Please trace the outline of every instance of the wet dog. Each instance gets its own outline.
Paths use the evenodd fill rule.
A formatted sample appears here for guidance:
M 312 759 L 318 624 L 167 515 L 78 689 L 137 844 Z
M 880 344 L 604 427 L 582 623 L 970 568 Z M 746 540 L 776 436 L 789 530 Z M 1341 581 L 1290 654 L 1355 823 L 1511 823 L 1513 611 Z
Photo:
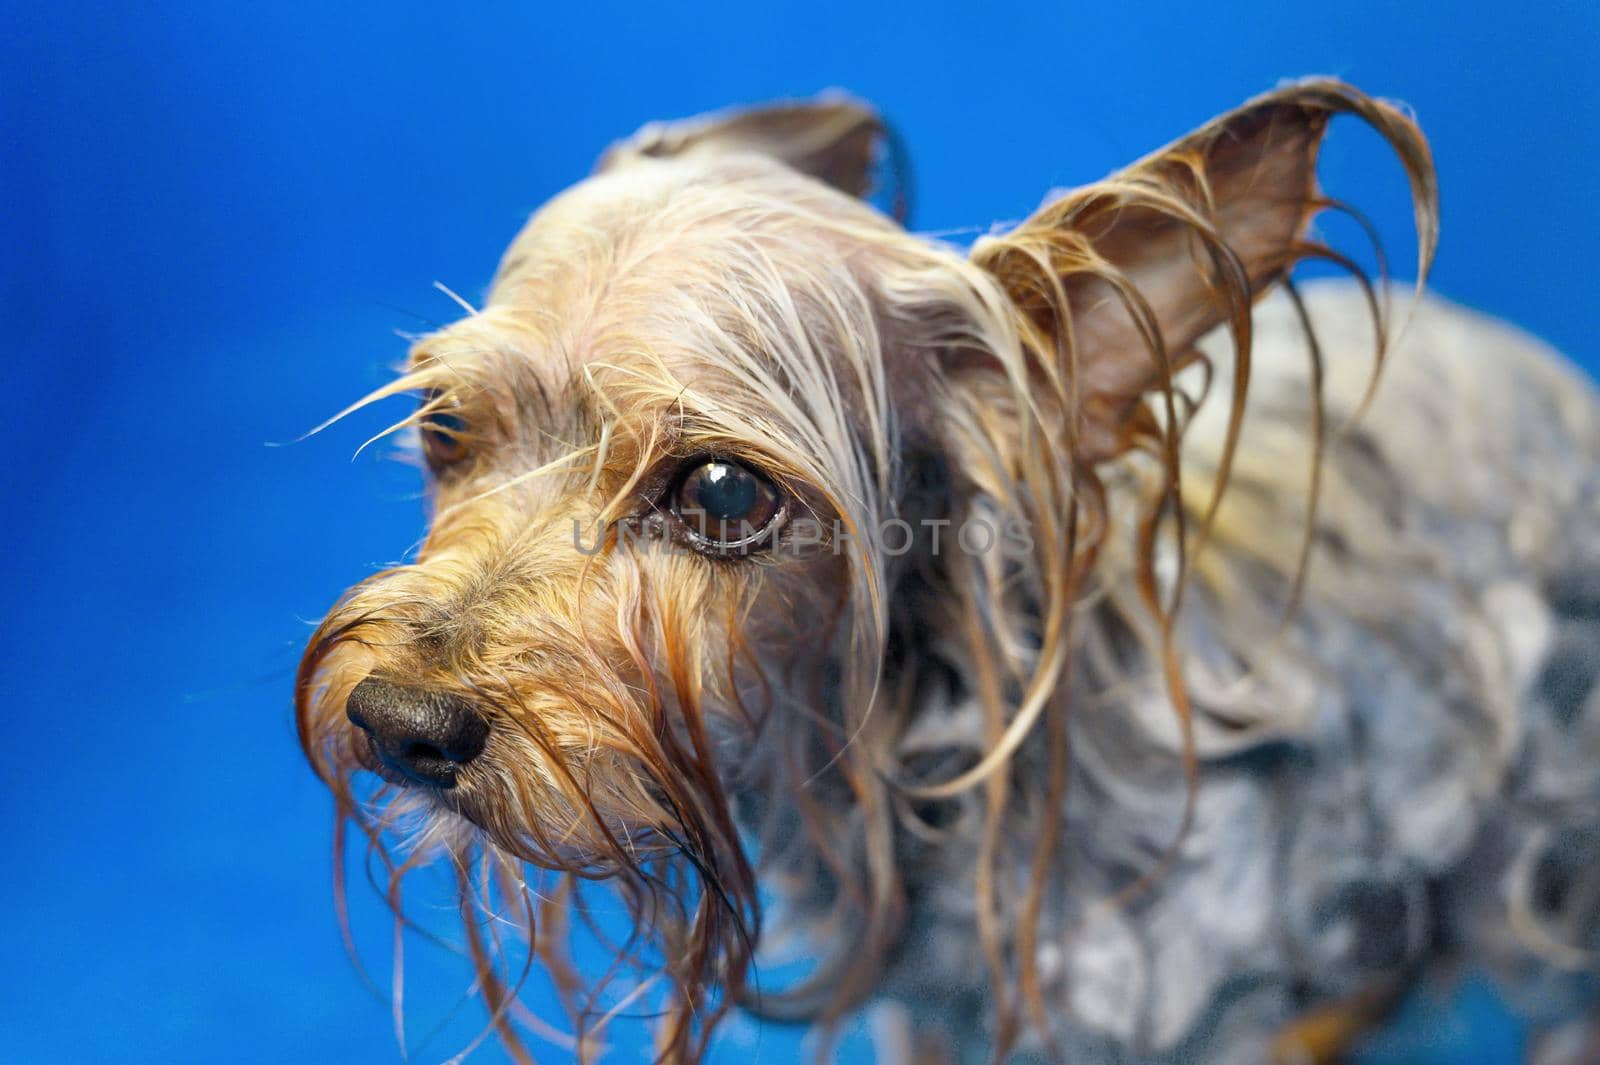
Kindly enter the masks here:
M 658 1003 L 662 1058 L 696 1060 L 729 1009 L 829 1025 L 871 1002 L 883 1011 L 886 1060 L 1240 1061 L 1329 1058 L 1400 988 L 1461 961 L 1492 971 L 1556 1060 L 1589 1037 L 1600 840 L 1600 581 L 1596 404 L 1587 383 L 1532 340 L 1424 295 L 1397 344 L 1390 293 L 1312 235 L 1318 147 L 1333 116 L 1353 114 L 1388 140 L 1411 184 L 1423 275 L 1435 250 L 1437 196 L 1428 145 L 1406 113 L 1337 82 L 1311 79 L 1264 95 L 1110 178 L 1055 198 L 1025 222 L 962 251 L 913 234 L 866 202 L 886 131 L 869 107 L 839 96 L 648 127 L 605 153 L 594 175 L 542 208 L 506 252 L 484 307 L 416 343 L 403 375 L 365 400 L 420 395 L 408 419 L 429 471 L 432 524 L 414 560 L 358 583 L 316 630 L 297 681 L 299 733 L 338 810 L 387 855 L 393 875 L 440 858 L 458 870 L 466 939 L 494 1027 L 519 1060 L 530 1052 L 486 914 L 522 930 L 570 1002 L 574 1055 L 596 1055 L 608 1011 L 639 995 Z M 608 878 L 638 926 L 608 984 L 587 988 L 563 962 L 564 878 Z M 810 974 L 779 990 L 750 979 L 759 948 L 779 935 L 804 943 Z M 1355 282 L 1294 287 L 1290 271 L 1309 258 L 1350 265 Z

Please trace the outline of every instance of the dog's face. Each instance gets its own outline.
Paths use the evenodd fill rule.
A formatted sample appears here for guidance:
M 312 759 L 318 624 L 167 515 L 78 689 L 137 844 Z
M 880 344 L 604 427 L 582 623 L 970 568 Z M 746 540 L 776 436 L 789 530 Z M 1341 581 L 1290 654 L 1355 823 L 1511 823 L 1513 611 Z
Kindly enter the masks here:
M 675 894 L 680 908 L 655 914 L 656 932 L 689 949 L 667 967 L 691 1007 L 706 983 L 740 988 L 756 896 L 739 820 L 828 879 L 861 911 L 866 954 L 888 949 L 896 919 L 894 841 L 900 732 L 915 711 L 929 661 L 967 676 L 996 725 L 987 751 L 929 793 L 949 794 L 994 775 L 1054 697 L 1069 654 L 1069 607 L 1085 588 L 1110 519 L 1096 469 L 1136 449 L 1163 453 L 1170 423 L 1152 412 L 1202 332 L 1230 322 L 1246 347 L 1250 302 L 1306 252 L 1316 146 L 1330 113 L 1355 110 L 1384 130 L 1422 181 L 1426 149 L 1401 116 L 1338 85 L 1302 84 L 1255 102 L 1119 176 L 1053 203 L 1008 236 L 981 240 L 970 258 L 915 236 L 863 203 L 879 126 L 871 112 L 846 100 L 785 107 L 648 130 L 609 151 L 596 175 L 543 208 L 508 250 L 484 308 L 416 344 L 402 379 L 370 396 L 419 395 L 413 426 L 429 471 L 433 519 L 415 560 L 357 584 L 322 623 L 303 661 L 297 699 L 302 739 L 316 769 L 377 839 L 403 810 L 423 815 L 423 839 L 460 856 L 481 841 L 505 861 L 622 878 L 634 903 Z M 368 770 L 386 782 L 373 805 L 359 804 L 351 782 Z M 953 533 L 978 519 L 992 532 L 957 544 Z
M 706 165 L 669 161 L 596 176 L 543 209 L 509 251 L 484 310 L 417 343 L 400 386 L 423 396 L 415 421 L 432 488 L 433 522 L 414 562 L 365 581 L 328 618 L 314 650 L 317 696 L 307 704 L 307 740 L 331 776 L 358 764 L 489 832 L 500 847 L 527 859 L 581 868 L 646 859 L 654 848 L 705 847 L 726 814 L 716 788 L 721 747 L 748 742 L 795 685 L 816 687 L 851 599 L 844 525 L 882 508 L 889 460 L 878 300 L 857 280 L 875 241 L 902 241 L 892 225 L 863 206 L 773 161 L 744 156 Z

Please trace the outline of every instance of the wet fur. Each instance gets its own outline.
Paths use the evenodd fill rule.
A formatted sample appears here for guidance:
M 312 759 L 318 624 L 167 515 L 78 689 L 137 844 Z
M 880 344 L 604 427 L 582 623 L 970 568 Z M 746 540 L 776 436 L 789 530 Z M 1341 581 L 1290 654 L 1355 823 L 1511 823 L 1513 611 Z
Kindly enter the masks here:
M 648 129 L 606 154 L 599 175 L 544 207 L 506 254 L 486 306 L 416 345 L 406 374 L 362 403 L 415 391 L 425 402 L 396 428 L 461 424 L 471 458 L 432 483 L 433 523 L 415 561 L 358 584 L 317 629 L 296 686 L 301 739 L 349 824 L 386 858 L 395 905 L 407 870 L 445 856 L 459 872 L 465 932 L 494 1028 L 519 1061 L 536 1020 L 519 1015 L 486 911 L 520 929 L 567 998 L 579 1057 L 598 1054 L 607 1014 L 634 984 L 585 988 L 563 958 L 572 890 L 529 888 L 527 866 L 611 881 L 638 923 L 624 959 L 659 977 L 661 1056 L 695 1060 L 729 1008 L 829 1025 L 872 1000 L 905 1012 L 900 1051 L 981 1061 L 1027 1051 L 1055 1060 L 1254 1060 L 1286 1019 L 1317 1002 L 1460 955 L 1497 967 L 1554 1025 L 1591 1008 L 1593 883 L 1567 872 L 1554 896 L 1537 885 L 1595 835 L 1595 403 L 1585 385 L 1532 342 L 1429 300 L 1395 352 L 1388 289 L 1357 286 L 1254 304 L 1304 258 L 1340 258 L 1309 239 L 1317 143 L 1330 116 L 1353 112 L 1390 140 L 1413 184 L 1424 272 L 1433 252 L 1437 200 L 1425 142 L 1405 114 L 1332 81 L 1287 85 L 1108 180 L 1056 200 L 1011 233 L 979 241 L 970 256 L 908 233 L 856 199 L 879 125 L 870 111 L 843 100 Z M 847 544 L 802 545 L 738 563 L 636 548 L 622 536 L 671 537 L 647 501 L 681 461 L 704 453 L 759 465 Z M 369 674 L 459 694 L 490 719 L 492 742 L 449 793 L 371 792 L 343 703 Z M 1024 523 L 1033 549 L 1018 559 L 890 552 L 875 531 L 884 518 Z M 818 960 L 812 978 L 778 993 L 748 980 L 757 948 L 788 937 Z M 1364 417 L 1376 355 L 1392 365 Z M 575 551 L 574 524 L 603 549 Z

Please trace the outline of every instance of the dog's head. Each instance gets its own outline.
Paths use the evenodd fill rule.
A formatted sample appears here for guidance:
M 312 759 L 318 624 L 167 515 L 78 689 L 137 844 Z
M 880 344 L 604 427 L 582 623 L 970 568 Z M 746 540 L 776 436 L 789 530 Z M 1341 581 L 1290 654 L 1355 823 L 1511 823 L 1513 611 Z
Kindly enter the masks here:
M 1246 365 L 1252 302 L 1319 247 L 1308 240 L 1319 141 L 1332 114 L 1358 113 L 1395 146 L 1413 182 L 1425 263 L 1432 246 L 1434 195 L 1426 145 L 1405 116 L 1336 82 L 1294 84 L 1257 100 L 1115 176 L 1055 200 L 1008 234 L 980 239 L 969 256 L 911 233 L 864 202 L 884 129 L 865 106 L 838 97 L 647 128 L 604 154 L 596 174 L 541 209 L 507 251 L 483 309 L 416 343 L 404 375 L 363 402 L 405 393 L 421 397 L 408 419 L 428 468 L 433 520 L 415 559 L 357 584 L 322 622 L 303 660 L 296 694 L 301 740 L 339 807 L 381 845 L 408 814 L 414 862 L 446 850 L 464 871 L 479 846 L 504 871 L 522 863 L 615 880 L 645 926 L 675 993 L 662 1045 L 692 1056 L 715 1014 L 708 988 L 740 1000 L 758 915 L 753 855 L 830 899 L 851 964 L 817 974 L 818 996 L 796 995 L 796 1011 L 834 1014 L 868 993 L 900 922 L 897 855 L 910 795 L 941 797 L 1003 781 L 1008 761 L 1040 719 L 1061 711 L 1073 608 L 1117 526 L 1100 471 L 1137 453 L 1159 468 L 1129 533 L 1148 562 L 1187 412 L 1171 381 L 1204 333 L 1226 324 Z M 982 701 L 991 726 L 982 753 L 964 764 L 911 765 L 896 741 L 932 686 L 956 683 Z M 478 935 L 468 934 L 490 999 L 504 995 Z M 366 770 L 385 782 L 373 796 L 355 786 Z M 1166 610 L 1148 573 L 1150 610 Z

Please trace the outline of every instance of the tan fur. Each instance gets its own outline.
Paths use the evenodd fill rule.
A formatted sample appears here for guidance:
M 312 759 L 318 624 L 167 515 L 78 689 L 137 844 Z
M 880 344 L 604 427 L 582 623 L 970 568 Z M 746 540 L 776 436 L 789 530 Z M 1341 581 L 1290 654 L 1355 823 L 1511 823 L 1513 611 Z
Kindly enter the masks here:
M 1252 304 L 1302 258 L 1331 255 L 1305 236 L 1322 199 L 1314 183 L 1316 148 L 1330 116 L 1353 112 L 1390 139 L 1414 185 L 1424 272 L 1433 252 L 1436 198 L 1426 144 L 1404 114 L 1336 82 L 1312 80 L 1274 91 L 1120 174 L 1051 203 L 1013 232 L 978 242 L 970 258 L 910 233 L 856 200 L 875 116 L 848 102 L 729 119 L 641 136 L 609 154 L 599 174 L 541 209 L 507 252 L 483 309 L 417 343 L 405 375 L 362 402 L 420 392 L 422 407 L 397 428 L 433 427 L 458 438 L 468 457 L 431 483 L 432 524 L 415 560 L 360 583 L 327 616 L 309 646 L 296 689 L 301 740 L 338 807 L 380 851 L 411 835 L 394 876 L 443 854 L 460 870 L 468 939 L 496 1028 L 519 1061 L 529 1058 L 473 908 L 502 908 L 556 975 L 573 1011 L 580 1057 L 597 1053 L 603 1000 L 572 977 L 557 937 L 561 904 L 532 898 L 521 863 L 614 882 L 664 966 L 671 1009 L 658 1030 L 664 1059 L 694 1060 L 729 1007 L 832 1022 L 872 996 L 909 920 L 899 849 L 925 804 L 974 795 L 984 824 L 973 873 L 978 951 L 991 976 L 996 1057 L 1028 1033 L 1049 1040 L 1036 957 L 1067 790 L 1065 744 L 1083 605 L 1111 595 L 1153 635 L 1183 736 L 1182 772 L 1196 773 L 1193 731 L 1175 636 L 1190 561 L 1217 523 L 1249 384 Z M 849 535 L 734 561 L 630 548 L 622 531 L 671 540 L 653 501 L 664 478 L 697 454 L 737 459 L 765 471 L 802 513 Z M 464 697 L 491 723 L 491 743 L 452 791 L 357 794 L 363 760 L 343 705 L 368 675 Z M 757 876 L 828 886 L 818 972 L 802 986 L 757 999 L 746 980 L 761 928 Z M 1179 456 L 1194 397 L 1174 387 L 1177 371 L 1205 363 L 1196 341 L 1220 322 L 1232 333 L 1230 419 L 1197 521 L 1182 520 Z M 968 765 L 918 765 L 904 741 L 927 700 L 935 659 L 961 672 L 983 704 L 984 755 Z M 1023 557 L 896 555 L 882 541 L 885 518 L 978 518 L 1025 525 L 1032 547 Z M 1010 813 L 1021 803 L 1047 812 L 1022 876 L 998 865 Z M 1044 733 L 1048 769 L 1019 797 L 1012 763 L 1024 741 Z M 593 556 L 574 549 L 574 529 L 603 544 Z

